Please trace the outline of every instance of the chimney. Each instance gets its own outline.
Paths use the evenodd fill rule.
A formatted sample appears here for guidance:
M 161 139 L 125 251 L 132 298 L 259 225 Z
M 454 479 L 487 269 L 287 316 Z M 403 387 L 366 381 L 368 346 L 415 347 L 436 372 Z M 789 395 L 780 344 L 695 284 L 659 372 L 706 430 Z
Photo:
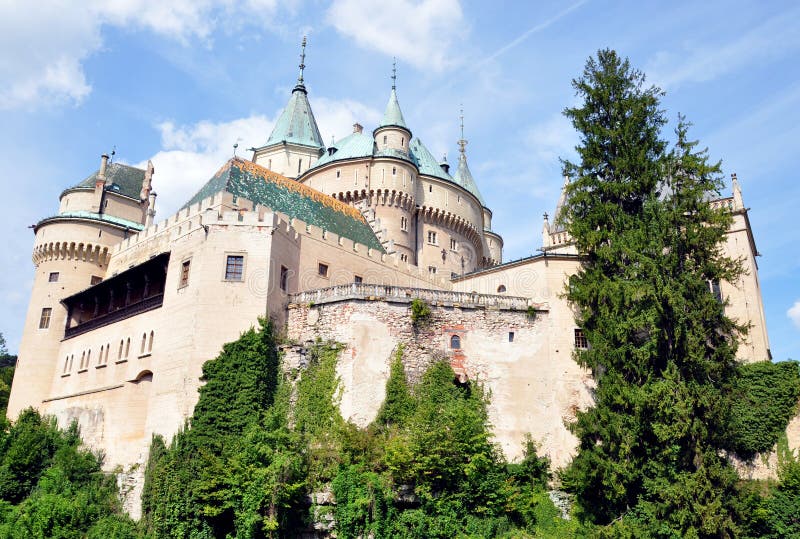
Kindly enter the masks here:
M 96 213 L 103 213 L 103 198 L 106 182 L 106 172 L 109 156 L 104 153 L 101 157 L 101 165 L 96 178 L 92 203 L 91 210 Z
M 155 206 L 157 194 L 154 192 L 149 192 L 149 201 L 146 212 L 145 227 L 152 226 L 156 212 Z
M 353 124 L 353 132 L 361 134 L 363 131 L 363 126 L 357 122 Z
M 150 192 L 152 189 L 152 178 L 154 171 L 154 167 L 151 161 L 148 160 L 146 169 L 140 193 L 140 201 L 143 202 L 148 201 Z
M 101 156 L 101 165 L 98 174 L 98 182 L 101 178 L 105 183 L 106 177 L 106 171 L 109 157 L 106 153 Z

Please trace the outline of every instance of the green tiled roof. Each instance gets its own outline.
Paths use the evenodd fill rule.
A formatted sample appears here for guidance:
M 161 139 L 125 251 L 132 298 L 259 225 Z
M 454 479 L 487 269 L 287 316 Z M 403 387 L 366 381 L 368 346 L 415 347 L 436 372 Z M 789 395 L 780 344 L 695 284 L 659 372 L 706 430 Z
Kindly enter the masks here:
M 254 163 L 237 158 L 232 158 L 183 206 L 187 207 L 223 190 L 280 212 L 291 218 L 298 218 L 308 223 L 371 248 L 385 252 L 372 229 L 358 210 L 331 197 L 293 180 L 284 177 Z
M 319 160 L 314 163 L 313 168 L 316 168 L 325 164 L 336 161 L 358 158 L 369 157 L 373 155 L 375 151 L 375 145 L 373 136 L 367 134 L 354 132 L 338 141 L 332 146 L 337 149 L 333 154 L 325 153 Z
M 485 202 L 479 191 L 476 183 L 468 167 L 465 153 L 462 152 L 459 157 L 458 167 L 454 176 L 455 181 L 476 197 L 480 202 L 482 206 L 486 206 Z
M 265 146 L 283 142 L 298 144 L 323 149 L 324 145 L 304 87 L 298 85 L 293 91 L 289 101 L 279 117 Z
M 73 218 L 78 219 L 85 219 L 105 222 L 138 231 L 144 230 L 144 226 L 140 223 L 117 217 L 111 216 L 107 214 L 102 214 L 86 211 L 67 211 L 54 216 L 43 219 L 35 226 L 38 226 L 52 220 Z
M 128 197 L 138 200 L 140 195 L 143 182 L 145 175 L 145 170 L 118 163 L 109 163 L 106 168 L 106 191 L 116 192 Z M 99 169 L 75 186 L 69 189 L 80 189 L 87 188 L 94 189 L 97 178 L 99 173 Z
M 444 170 L 431 153 L 425 146 L 420 139 L 415 137 L 410 143 L 410 150 L 416 161 L 420 174 L 436 177 L 448 181 L 458 183 Z
M 379 127 L 392 126 L 398 126 L 410 131 L 405 122 L 400 108 L 395 89 L 393 88 L 382 120 Z

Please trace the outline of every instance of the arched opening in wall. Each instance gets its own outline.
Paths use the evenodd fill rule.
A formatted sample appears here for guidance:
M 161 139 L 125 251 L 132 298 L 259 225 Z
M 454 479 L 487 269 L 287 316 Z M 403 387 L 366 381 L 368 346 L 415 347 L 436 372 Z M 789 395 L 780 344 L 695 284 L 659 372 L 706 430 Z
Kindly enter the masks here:
M 85 355 L 86 355 L 85 351 L 82 353 L 79 365 L 79 370 L 83 370 L 83 366 L 85 361 Z
M 145 352 L 147 340 L 147 336 L 145 332 L 142 336 L 141 345 L 140 355 L 143 355 Z
M 450 348 L 456 350 L 461 349 L 461 341 L 460 336 L 456 335 L 452 335 L 450 338 Z
M 124 389 L 125 393 L 125 419 L 122 428 L 122 435 L 124 439 L 138 438 L 142 438 L 149 434 L 147 431 L 148 413 L 153 377 L 152 371 L 148 370 L 141 370 L 134 378 L 129 380 Z
M 129 357 L 130 347 L 130 338 L 127 338 L 126 342 L 124 358 L 126 359 Z
M 122 359 L 123 350 L 124 344 L 124 340 L 121 340 L 119 346 L 118 355 L 117 359 L 118 361 Z
M 504 293 L 507 291 L 506 286 L 501 284 L 502 285 L 499 285 L 497 289 L 497 293 L 500 294 Z
M 148 349 L 148 353 L 151 352 L 152 352 L 154 337 L 154 332 L 152 329 L 149 336 Z
M 67 355 L 65 359 L 63 371 L 63 373 L 68 373 L 69 371 L 69 355 Z
M 108 362 L 108 358 L 110 350 L 110 343 L 107 343 L 106 348 L 105 356 L 103 362 L 105 364 L 109 363 Z
M 105 350 L 105 348 L 102 344 L 101 347 L 98 359 L 98 365 L 102 364 Z

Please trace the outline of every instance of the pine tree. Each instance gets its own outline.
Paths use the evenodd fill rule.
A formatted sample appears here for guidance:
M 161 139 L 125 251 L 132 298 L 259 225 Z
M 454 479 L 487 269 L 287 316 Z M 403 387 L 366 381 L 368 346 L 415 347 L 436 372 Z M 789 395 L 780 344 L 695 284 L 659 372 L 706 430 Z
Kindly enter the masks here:
M 577 319 L 591 346 L 576 355 L 578 363 L 592 371 L 596 382 L 595 407 L 579 414 L 573 428 L 580 441 L 579 452 L 562 479 L 576 493 L 587 518 L 601 524 L 629 525 L 648 536 L 728 536 L 736 530 L 729 506 L 735 494 L 735 473 L 718 452 L 723 445 L 725 392 L 735 372 L 736 335 L 741 329 L 724 315 L 723 306 L 709 290 L 709 282 L 734 279 L 741 270 L 737 263 L 722 256 L 720 245 L 730 221 L 730 215 L 708 203 L 721 187 L 718 164 L 709 164 L 706 151 L 696 152 L 696 143 L 687 139 L 688 124 L 680 117 L 675 148 L 670 152 L 660 133 L 666 121 L 660 105 L 661 90 L 645 86 L 645 76 L 613 51 L 603 50 L 587 62 L 583 75 L 572 83 L 584 104 L 564 111 L 580 134 L 579 163 L 564 162 L 565 173 L 573 177 L 562 219 L 584 259 L 583 268 L 569 280 L 567 296 L 576 309 Z

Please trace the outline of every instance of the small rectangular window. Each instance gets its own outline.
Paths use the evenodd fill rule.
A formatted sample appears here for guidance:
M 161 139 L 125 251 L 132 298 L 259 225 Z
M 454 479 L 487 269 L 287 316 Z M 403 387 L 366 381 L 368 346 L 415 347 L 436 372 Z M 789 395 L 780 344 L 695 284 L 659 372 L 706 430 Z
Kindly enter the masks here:
M 515 334 L 513 331 L 512 332 L 508 332 L 508 342 L 514 342 Z
M 50 272 L 49 275 L 49 282 L 58 282 L 59 278 L 59 272 Z
M 723 299 L 721 291 L 720 284 L 719 280 L 709 281 L 709 286 L 710 290 L 715 298 L 718 302 L 722 303 Z
M 435 275 L 437 272 L 437 268 L 433 266 L 429 266 L 428 269 L 429 275 Z
M 451 238 L 450 241 L 450 250 L 456 250 L 457 248 L 457 243 L 455 239 Z
M 191 260 L 186 260 L 182 263 L 180 276 L 179 287 L 184 287 L 188 285 L 190 269 Z
M 328 265 L 323 263 L 319 263 L 318 266 L 318 274 L 323 277 L 327 277 L 328 275 Z
M 244 255 L 228 255 L 227 257 L 225 273 L 225 280 L 232 281 L 241 281 L 243 278 Z
M 281 266 L 280 271 L 280 287 L 283 292 L 288 292 L 289 269 L 284 266 Z
M 429 244 L 437 245 L 437 233 L 433 231 L 429 231 L 427 235 L 427 240 Z
M 102 277 L 98 276 L 91 276 L 90 285 L 94 286 L 102 281 Z
M 42 309 L 40 318 L 39 329 L 48 329 L 51 320 L 52 308 L 47 307 Z
M 588 342 L 582 330 L 583 329 L 575 328 L 574 331 L 574 345 L 576 349 L 588 349 Z
M 356 284 L 360 284 L 363 283 L 363 277 L 358 275 L 355 275 L 354 277 L 354 281 Z

